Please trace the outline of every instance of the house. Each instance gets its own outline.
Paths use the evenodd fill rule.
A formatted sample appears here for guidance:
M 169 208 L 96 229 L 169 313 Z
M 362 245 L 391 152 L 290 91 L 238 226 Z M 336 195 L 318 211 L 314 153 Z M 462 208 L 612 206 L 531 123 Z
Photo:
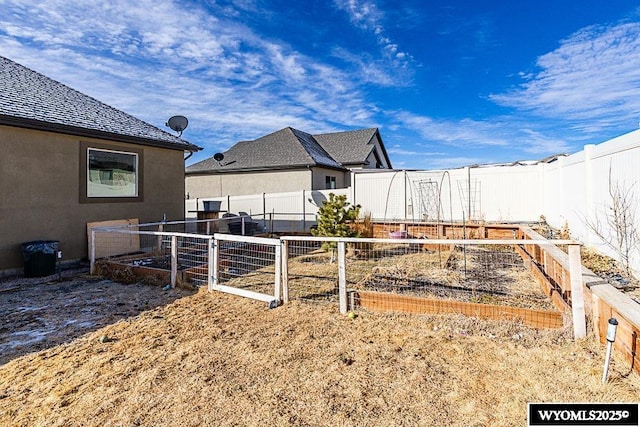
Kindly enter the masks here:
M 222 154 L 224 158 L 217 160 L 215 156 L 186 167 L 186 190 L 189 197 L 196 198 L 310 190 L 345 188 L 350 185 L 350 170 L 355 169 L 371 168 L 390 169 L 391 164 L 378 129 L 377 128 L 313 135 L 288 127 L 254 140 L 239 142 Z
M 165 216 L 170 219 L 184 219 L 184 155 L 201 149 L 197 146 L 10 60 L 0 56 L 0 224 L 0 274 L 17 270 L 23 266 L 21 243 L 37 240 L 58 240 L 64 261 L 87 258 L 87 223 L 110 220 L 136 218 L 141 222 L 159 221 Z
M 359 130 L 313 135 L 317 142 L 337 161 L 342 165 L 350 170 L 357 169 L 391 169 L 392 167 L 380 134 L 378 128 L 368 128 Z

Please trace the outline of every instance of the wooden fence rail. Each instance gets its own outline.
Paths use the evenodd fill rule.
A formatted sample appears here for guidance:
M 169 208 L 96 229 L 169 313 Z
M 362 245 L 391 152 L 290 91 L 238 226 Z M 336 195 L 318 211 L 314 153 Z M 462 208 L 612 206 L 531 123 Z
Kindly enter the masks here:
M 640 305 L 634 301 L 627 295 L 612 286 L 587 268 L 582 267 L 581 283 L 583 287 L 585 311 L 594 335 L 598 337 L 601 343 L 605 343 L 609 318 L 614 317 L 618 321 L 617 334 L 613 347 L 615 352 L 619 354 L 629 363 L 630 369 L 640 374 L 640 356 L 638 352 L 638 341 L 640 334 Z M 564 303 L 569 307 L 572 303 L 572 298 L 570 280 L 568 255 L 555 246 L 545 245 L 523 244 L 523 248 L 527 253 L 531 261 L 539 271 L 539 275 L 549 280 L 552 300 L 560 306 Z M 542 237 L 529 227 L 521 227 L 521 237 L 526 240 L 537 240 Z M 561 296 L 563 303 L 559 302 Z

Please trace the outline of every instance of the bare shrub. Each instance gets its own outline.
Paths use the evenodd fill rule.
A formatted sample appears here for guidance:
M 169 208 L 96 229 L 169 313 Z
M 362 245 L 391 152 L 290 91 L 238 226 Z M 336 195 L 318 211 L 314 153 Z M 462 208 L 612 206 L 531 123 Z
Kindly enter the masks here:
M 634 193 L 634 184 L 628 185 L 612 179 L 610 167 L 608 180 L 609 194 L 609 202 L 601 212 L 592 220 L 586 220 L 586 226 L 607 246 L 615 252 L 627 277 L 632 277 L 631 259 L 638 249 L 640 241 L 640 230 L 638 226 L 636 211 L 638 201 Z

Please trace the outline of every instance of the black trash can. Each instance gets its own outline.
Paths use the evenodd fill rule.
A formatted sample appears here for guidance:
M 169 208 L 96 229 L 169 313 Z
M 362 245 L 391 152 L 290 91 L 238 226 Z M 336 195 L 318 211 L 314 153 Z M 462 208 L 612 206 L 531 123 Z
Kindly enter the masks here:
M 42 277 L 55 274 L 56 270 L 56 263 L 59 241 L 45 240 L 26 242 L 22 244 L 22 250 L 24 262 L 24 273 L 25 277 Z

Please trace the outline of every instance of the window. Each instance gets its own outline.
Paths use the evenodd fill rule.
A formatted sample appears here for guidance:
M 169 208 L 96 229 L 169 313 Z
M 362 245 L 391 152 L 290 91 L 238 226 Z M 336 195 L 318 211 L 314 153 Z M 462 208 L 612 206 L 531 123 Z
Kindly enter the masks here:
M 91 202 L 108 201 L 112 202 L 123 201 L 142 201 L 142 150 L 134 148 L 110 146 L 98 144 L 81 143 L 81 175 L 80 196 L 81 202 Z
M 137 197 L 138 193 L 137 171 L 138 167 L 138 155 L 134 153 L 88 148 L 87 159 L 87 197 Z
M 378 154 L 376 149 L 374 147 L 373 153 L 376 160 L 376 165 L 375 167 L 379 169 L 384 167 L 380 158 Z
M 325 188 L 328 189 L 336 189 L 336 177 L 334 176 L 326 176 L 325 181 Z

